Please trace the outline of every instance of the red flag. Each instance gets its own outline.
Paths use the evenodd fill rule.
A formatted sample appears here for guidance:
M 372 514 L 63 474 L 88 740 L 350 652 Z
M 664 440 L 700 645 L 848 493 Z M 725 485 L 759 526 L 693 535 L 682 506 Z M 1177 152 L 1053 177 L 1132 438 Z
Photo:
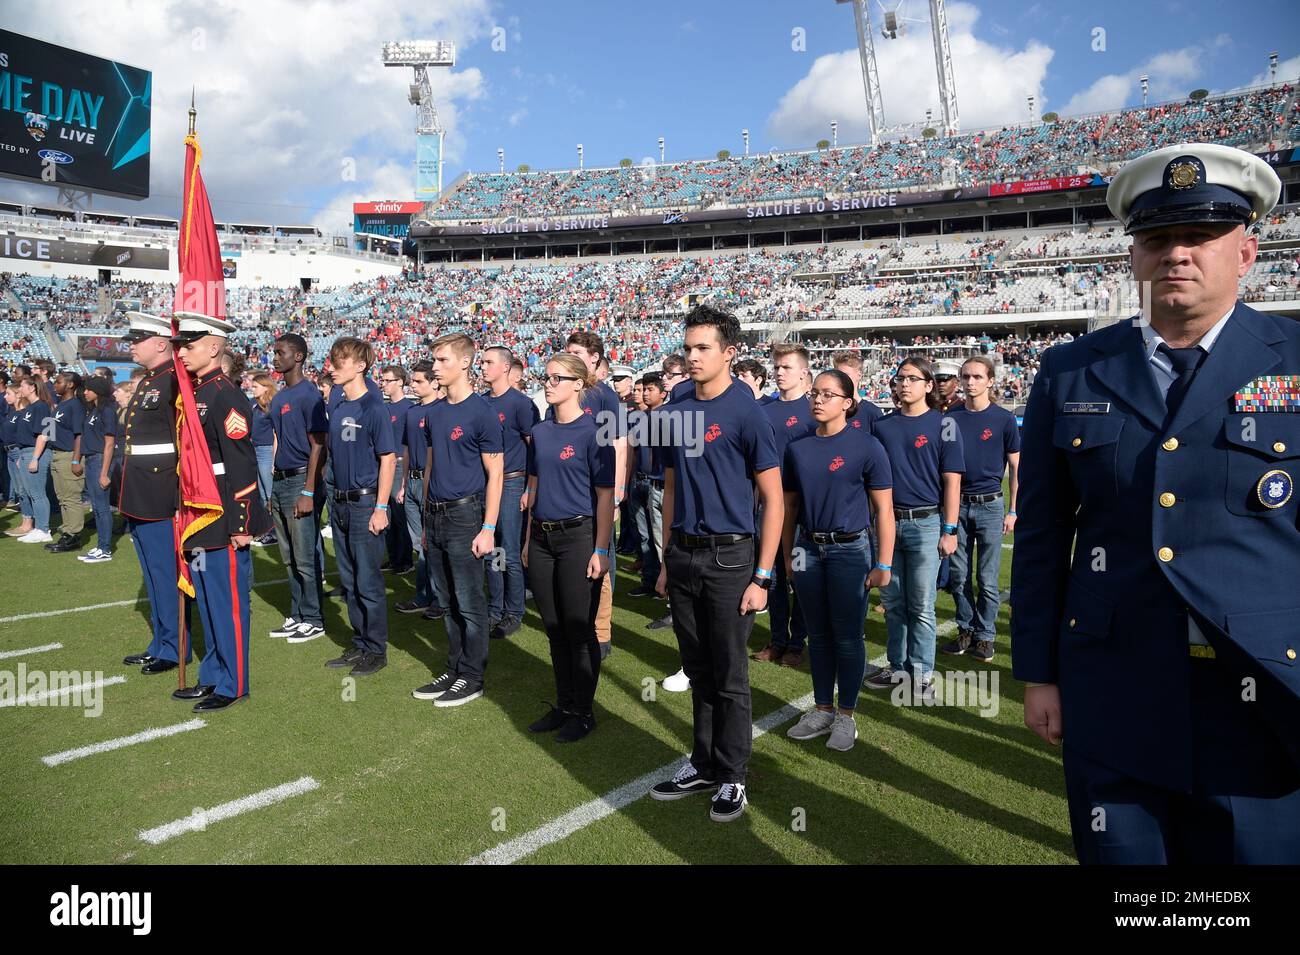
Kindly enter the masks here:
M 185 138 L 186 152 L 181 225 L 178 249 L 179 278 L 173 310 L 172 334 L 179 330 L 175 312 L 193 312 L 225 320 L 224 279 L 214 221 L 200 171 L 201 149 L 196 136 L 192 134 Z M 197 411 L 190 374 L 177 356 L 173 356 L 178 380 L 177 419 L 178 472 L 180 481 L 180 505 L 174 521 L 174 533 L 179 569 L 178 587 L 191 597 L 195 595 L 190 568 L 184 557 L 185 542 L 201 529 L 221 518 L 223 511 L 207 443 Z

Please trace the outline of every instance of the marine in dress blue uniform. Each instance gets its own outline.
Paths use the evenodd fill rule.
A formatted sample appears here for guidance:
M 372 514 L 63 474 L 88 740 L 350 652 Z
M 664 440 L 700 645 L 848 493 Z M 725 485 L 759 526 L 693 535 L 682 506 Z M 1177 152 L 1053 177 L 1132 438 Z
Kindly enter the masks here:
M 1244 275 L 1254 258 L 1255 240 L 1244 233 L 1275 205 L 1281 184 L 1269 165 L 1246 153 L 1219 145 L 1185 144 L 1155 151 L 1125 166 L 1110 185 L 1107 204 L 1135 238 L 1133 261 L 1151 315 L 1115 324 L 1046 351 L 1031 393 L 1023 428 L 1022 481 L 1011 593 L 1013 674 L 1026 683 L 1026 724 L 1062 748 L 1076 855 L 1085 863 L 1300 862 L 1300 602 L 1294 580 L 1300 561 L 1300 504 L 1293 487 L 1300 474 L 1300 325 L 1235 303 L 1233 277 Z M 1161 332 L 1187 346 L 1170 347 Z

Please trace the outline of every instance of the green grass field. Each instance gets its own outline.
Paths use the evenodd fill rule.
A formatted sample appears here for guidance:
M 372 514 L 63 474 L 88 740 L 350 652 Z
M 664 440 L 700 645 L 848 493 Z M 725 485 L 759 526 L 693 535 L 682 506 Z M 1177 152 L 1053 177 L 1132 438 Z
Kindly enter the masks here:
M 11 863 L 282 863 L 327 862 L 460 863 L 516 839 L 684 755 L 690 746 L 691 696 L 644 689 L 679 666 L 672 630 L 646 631 L 662 602 L 616 597 L 613 652 L 602 671 L 596 711 L 599 727 L 586 741 L 567 746 L 525 731 L 554 695 L 546 641 L 532 606 L 520 633 L 492 643 L 485 698 L 458 709 L 440 709 L 409 697 L 410 690 L 443 670 L 446 638 L 442 623 L 391 613 L 388 669 L 357 681 L 354 700 L 346 700 L 345 672 L 322 665 L 350 640 L 341 600 L 327 601 L 327 638 L 296 646 L 266 636 L 283 618 L 289 591 L 276 548 L 254 549 L 257 580 L 252 607 L 251 699 L 205 718 L 203 728 L 48 767 L 42 756 L 196 719 L 189 706 L 170 699 L 176 672 L 148 678 L 120 660 L 148 644 L 147 605 L 130 539 L 121 539 L 113 562 L 94 566 L 0 537 L 0 653 L 60 642 L 63 649 L 0 659 L 0 670 L 98 671 L 126 682 L 102 688 L 103 714 L 88 719 L 79 708 L 10 706 L 0 709 L 0 737 L 7 762 L 0 784 L 0 840 Z M 1064 863 L 1073 861 L 1059 756 L 1022 726 L 1022 688 L 1011 679 L 1005 605 L 999 623 L 998 655 L 991 664 L 939 655 L 938 668 L 985 669 L 1001 677 L 997 717 L 983 718 L 975 705 L 913 709 L 892 706 L 888 694 L 862 692 L 857 746 L 848 754 L 827 750 L 822 739 L 800 743 L 785 737 L 793 716 L 755 741 L 749 781 L 750 808 L 743 820 L 726 826 L 710 822 L 705 795 L 665 804 L 641 798 L 523 857 L 524 862 Z M 138 833 L 308 775 L 320 784 L 313 791 L 150 845 Z M 807 659 L 798 671 L 751 663 L 755 720 L 811 693 Z M 867 632 L 869 656 L 882 654 L 885 628 L 873 594 Z M 410 577 L 389 578 L 392 602 L 411 595 Z M 750 646 L 766 643 L 766 615 L 759 617 Z M 940 595 L 939 623 L 952 620 L 951 599 Z M 624 570 L 618 580 L 624 594 L 636 584 Z M 12 527 L 18 516 L 6 511 L 0 529 Z M 1007 586 L 1010 550 L 1006 550 L 1001 577 Z

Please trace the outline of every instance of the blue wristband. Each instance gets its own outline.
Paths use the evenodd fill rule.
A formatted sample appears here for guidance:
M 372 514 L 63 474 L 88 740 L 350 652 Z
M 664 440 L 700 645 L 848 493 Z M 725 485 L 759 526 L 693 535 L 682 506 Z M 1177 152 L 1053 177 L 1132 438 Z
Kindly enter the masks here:
M 886 571 L 892 571 L 892 565 L 888 564 L 880 563 L 876 563 L 874 569 Z
M 1007 512 L 1008 517 L 1009 516 L 1016 516 L 1016 512 L 1015 510 L 1011 510 Z
M 947 534 L 951 534 L 957 531 L 959 525 L 955 524 L 943 524 L 942 527 L 943 533 Z
M 755 568 L 754 575 L 764 579 L 772 578 L 774 572 L 770 569 L 766 569 L 759 567 Z
M 495 531 L 493 530 L 497 529 L 495 524 L 483 523 L 481 526 L 482 529 Z
M 377 503 L 375 506 L 376 510 L 389 511 L 389 504 Z
M 600 556 L 609 557 L 611 552 L 605 548 L 595 548 L 593 553 Z
M 314 491 L 309 491 L 304 489 L 300 491 L 300 496 L 303 497 L 314 498 Z

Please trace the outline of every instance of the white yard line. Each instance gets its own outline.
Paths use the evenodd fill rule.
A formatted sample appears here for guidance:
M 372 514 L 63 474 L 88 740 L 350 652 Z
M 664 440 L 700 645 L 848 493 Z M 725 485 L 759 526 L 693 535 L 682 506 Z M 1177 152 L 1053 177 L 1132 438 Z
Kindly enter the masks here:
M 6 659 L 31 654 L 61 649 L 64 645 L 58 642 L 40 646 L 17 650 L 0 652 L 0 659 Z
M 59 610 L 29 613 L 0 618 L 0 624 L 10 623 L 36 619 L 53 617 L 68 614 L 110 608 L 127 607 L 148 603 L 148 597 L 135 599 L 116 601 Z M 278 585 L 288 583 L 288 578 L 271 581 L 260 582 L 254 585 L 255 588 Z
M 41 761 L 47 766 L 52 767 L 78 759 L 97 754 L 107 752 L 201 728 L 206 725 L 204 720 L 197 718 L 186 722 L 170 726 L 150 729 L 131 735 L 64 751 L 43 757 Z
M 311 776 L 304 776 L 297 780 L 206 809 L 198 808 L 190 815 L 155 828 L 139 831 L 138 837 L 141 841 L 156 845 L 184 833 L 205 830 L 208 824 L 224 820 L 301 795 L 319 788 L 320 784 Z
M 126 677 L 121 675 L 105 679 L 100 679 L 54 690 L 48 690 L 11 699 L 0 699 L 0 708 L 39 705 L 46 699 L 65 696 L 91 689 L 96 689 L 125 682 Z

